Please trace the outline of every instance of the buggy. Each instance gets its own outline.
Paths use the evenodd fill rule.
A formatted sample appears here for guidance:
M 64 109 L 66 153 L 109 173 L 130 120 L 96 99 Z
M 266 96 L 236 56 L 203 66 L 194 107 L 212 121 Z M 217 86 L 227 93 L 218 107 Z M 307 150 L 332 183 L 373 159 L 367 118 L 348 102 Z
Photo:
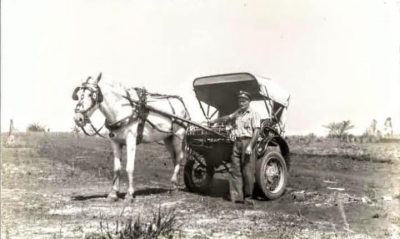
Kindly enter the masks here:
M 262 116 L 260 133 L 256 145 L 255 177 L 257 186 L 268 199 L 276 199 L 284 193 L 286 187 L 290 165 L 290 156 L 289 147 L 284 138 L 284 133 L 287 109 L 289 105 L 290 95 L 269 79 L 248 73 L 234 73 L 201 77 L 194 80 L 193 87 L 202 112 L 208 122 L 214 117 L 220 117 L 230 114 L 238 108 L 236 95 L 241 90 L 249 92 L 252 97 L 252 102 L 261 102 L 262 107 L 266 112 L 266 117 Z M 223 123 L 224 124 L 211 125 L 207 122 L 207 125 L 189 124 L 186 134 L 186 151 L 187 159 L 184 169 L 184 181 L 188 190 L 194 192 L 205 193 L 209 191 L 214 174 L 229 172 L 229 164 L 234 143 L 235 137 L 232 133 L 232 125 Z

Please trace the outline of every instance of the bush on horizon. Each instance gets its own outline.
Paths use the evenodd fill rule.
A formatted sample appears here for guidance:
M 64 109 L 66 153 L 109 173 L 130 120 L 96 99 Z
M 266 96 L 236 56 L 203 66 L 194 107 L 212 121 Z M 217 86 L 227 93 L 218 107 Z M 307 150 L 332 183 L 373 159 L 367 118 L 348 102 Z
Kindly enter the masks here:
M 33 123 L 29 124 L 27 128 L 27 132 L 45 132 L 46 130 L 45 126 L 40 124 L 41 123 L 36 122 L 38 123 Z

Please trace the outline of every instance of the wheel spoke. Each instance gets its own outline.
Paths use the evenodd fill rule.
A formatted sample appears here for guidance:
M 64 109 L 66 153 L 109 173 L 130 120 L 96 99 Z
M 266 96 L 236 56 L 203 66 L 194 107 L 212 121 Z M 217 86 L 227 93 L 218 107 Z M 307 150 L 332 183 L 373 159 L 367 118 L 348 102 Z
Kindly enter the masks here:
M 267 165 L 266 171 L 264 172 L 264 176 L 266 179 L 266 188 L 273 193 L 279 191 L 281 186 L 282 180 L 282 166 L 278 160 L 274 158 L 271 158 Z
M 196 154 L 192 154 L 191 157 L 195 162 L 192 173 L 193 183 L 195 183 L 197 185 L 201 185 L 206 176 L 206 171 L 205 158 L 200 155 Z

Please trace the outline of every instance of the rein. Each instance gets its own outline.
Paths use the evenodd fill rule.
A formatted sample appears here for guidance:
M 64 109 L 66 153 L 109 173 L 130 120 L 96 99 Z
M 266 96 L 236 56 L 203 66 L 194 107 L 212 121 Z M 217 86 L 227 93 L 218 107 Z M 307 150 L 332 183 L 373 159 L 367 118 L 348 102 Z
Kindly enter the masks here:
M 101 128 L 97 130 L 93 125 L 89 119 L 89 122 L 92 128 L 95 133 L 91 135 L 88 133 L 87 132 L 84 128 L 85 127 L 80 127 L 84 133 L 88 136 L 93 136 L 98 135 L 103 138 L 107 138 L 105 137 L 99 133 L 100 131 L 104 126 L 104 125 L 100 127 Z

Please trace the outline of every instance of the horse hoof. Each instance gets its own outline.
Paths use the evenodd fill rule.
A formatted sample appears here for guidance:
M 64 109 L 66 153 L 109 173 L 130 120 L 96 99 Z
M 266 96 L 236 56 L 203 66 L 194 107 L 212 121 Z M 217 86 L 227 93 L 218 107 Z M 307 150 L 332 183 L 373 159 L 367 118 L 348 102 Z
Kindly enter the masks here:
M 135 198 L 135 196 L 129 195 L 127 194 L 124 199 L 124 202 L 127 203 L 133 203 Z
M 175 187 L 173 187 L 168 190 L 168 194 L 171 196 L 175 195 L 177 191 L 177 188 Z
M 113 192 L 109 194 L 108 193 L 107 200 L 107 201 L 112 202 L 118 201 L 119 197 L 118 199 L 117 193 Z
M 118 198 L 112 197 L 107 197 L 107 201 L 110 202 L 115 202 L 119 200 Z

